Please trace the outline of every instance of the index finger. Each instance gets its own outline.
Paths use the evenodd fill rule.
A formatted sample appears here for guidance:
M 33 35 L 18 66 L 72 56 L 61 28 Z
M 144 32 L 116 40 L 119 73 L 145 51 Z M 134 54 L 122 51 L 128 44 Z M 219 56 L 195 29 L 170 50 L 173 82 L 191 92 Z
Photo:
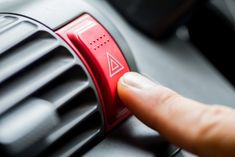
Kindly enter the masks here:
M 158 131 L 171 142 L 192 152 L 201 156 L 211 156 L 215 157 L 228 156 L 235 156 L 235 111 L 229 108 L 216 105 L 217 106 L 209 106 L 183 97 L 168 88 L 158 85 L 138 74 L 134 73 L 126 73 L 120 80 L 118 86 L 118 92 L 121 99 L 132 112 L 141 120 L 149 126 Z

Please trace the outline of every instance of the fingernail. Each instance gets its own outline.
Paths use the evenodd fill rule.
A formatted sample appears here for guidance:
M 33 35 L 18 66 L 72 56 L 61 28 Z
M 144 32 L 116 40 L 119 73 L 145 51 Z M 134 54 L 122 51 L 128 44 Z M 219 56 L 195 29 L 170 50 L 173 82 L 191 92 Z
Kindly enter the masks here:
M 147 78 L 137 73 L 133 72 L 129 72 L 127 73 L 122 76 L 120 81 L 123 86 L 125 86 L 129 88 L 146 89 L 152 88 L 152 87 L 156 86 L 156 84 Z

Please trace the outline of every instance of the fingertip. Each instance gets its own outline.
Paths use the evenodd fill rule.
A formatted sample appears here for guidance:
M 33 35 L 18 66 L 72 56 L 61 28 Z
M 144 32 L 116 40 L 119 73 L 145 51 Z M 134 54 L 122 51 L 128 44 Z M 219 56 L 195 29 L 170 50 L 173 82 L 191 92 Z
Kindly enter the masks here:
M 153 97 L 153 93 L 154 89 L 157 85 L 155 83 L 141 75 L 137 73 L 133 72 L 129 72 L 125 74 L 118 80 L 117 90 L 119 97 L 126 106 L 132 112 L 139 118 L 146 122 L 146 119 L 149 119 L 149 110 L 152 110 L 153 104 L 152 106 Z
M 124 99 L 127 92 L 126 85 L 125 86 L 124 76 L 125 74 L 121 77 L 120 78 L 117 85 L 117 91 L 119 98 L 123 101 L 125 101 L 125 99 Z

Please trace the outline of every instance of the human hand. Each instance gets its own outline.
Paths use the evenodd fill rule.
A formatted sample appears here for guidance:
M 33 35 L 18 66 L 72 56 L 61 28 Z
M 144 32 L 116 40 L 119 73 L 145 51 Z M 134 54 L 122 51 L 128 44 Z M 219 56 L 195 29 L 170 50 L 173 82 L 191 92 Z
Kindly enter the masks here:
M 207 105 L 186 98 L 167 88 L 153 82 L 139 74 L 132 72 L 130 72 L 121 77 L 118 83 L 118 93 L 120 98 L 133 114 L 150 127 L 156 130 L 169 141 L 201 157 L 235 157 L 235 110 L 228 107 L 217 105 Z

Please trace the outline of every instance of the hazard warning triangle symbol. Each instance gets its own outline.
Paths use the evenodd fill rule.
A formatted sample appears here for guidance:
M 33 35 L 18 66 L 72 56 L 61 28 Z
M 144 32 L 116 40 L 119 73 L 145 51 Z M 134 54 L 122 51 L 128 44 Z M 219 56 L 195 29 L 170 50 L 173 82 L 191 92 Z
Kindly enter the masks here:
M 109 73 L 110 77 L 112 77 L 124 69 L 124 66 L 116 59 L 108 52 L 107 53 L 107 57 L 109 69 Z

